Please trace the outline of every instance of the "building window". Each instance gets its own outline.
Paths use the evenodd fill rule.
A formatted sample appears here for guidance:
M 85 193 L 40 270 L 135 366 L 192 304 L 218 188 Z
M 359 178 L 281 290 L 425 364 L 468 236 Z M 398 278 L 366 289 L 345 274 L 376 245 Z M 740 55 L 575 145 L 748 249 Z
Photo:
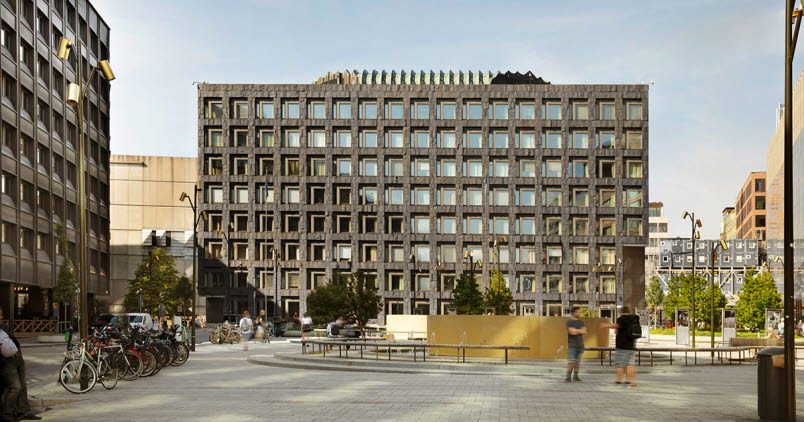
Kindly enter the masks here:
M 504 120 L 508 120 L 508 104 L 504 102 L 492 102 L 490 109 L 492 116 L 490 116 L 490 119 Z
M 333 106 L 333 110 L 334 118 L 339 119 L 352 119 L 351 107 L 351 103 L 348 101 L 336 101 Z
M 496 160 L 492 162 L 493 177 L 508 177 L 509 172 L 508 165 L 508 161 Z
M 455 263 L 457 259 L 457 248 L 453 245 L 440 245 L 440 255 L 443 263 Z
M 311 172 L 311 176 L 326 176 L 326 160 L 323 158 L 312 158 L 311 161 L 310 168 Z
M 572 114 L 573 112 L 572 118 L 576 120 L 589 120 L 589 108 L 587 103 L 583 102 L 572 102 Z
M 326 148 L 326 135 L 324 131 L 317 130 L 319 131 L 310 131 L 308 135 L 308 146 L 314 148 Z
M 562 275 L 546 275 L 544 279 L 543 288 L 543 293 L 560 293 L 562 288 Z
M 389 258 L 390 262 L 404 262 L 404 250 L 402 245 L 389 245 Z
M 404 190 L 401 188 L 387 188 L 386 191 L 386 203 L 390 205 L 404 205 Z
M 549 120 L 558 120 L 562 119 L 561 112 L 561 102 L 545 102 L 542 111 L 542 118 Z
M 614 132 L 599 132 L 597 135 L 597 141 L 599 149 L 614 149 L 616 145 L 615 136 Z
M 543 134 L 542 143 L 542 147 L 545 148 L 558 149 L 562 148 L 562 134 L 559 132 L 547 132 Z
M 351 159 L 346 159 L 340 158 L 336 160 L 336 164 L 338 171 L 338 176 L 346 176 L 351 175 Z
M 553 235 L 560 236 L 562 231 L 562 224 L 561 217 L 545 217 L 545 235 Z
M 631 218 L 626 220 L 626 226 L 627 236 L 642 236 L 643 231 L 642 228 L 642 219 L 637 219 Z
M 559 160 L 548 160 L 543 163 L 542 170 L 542 177 L 554 178 L 558 178 L 563 176 L 561 161 Z
M 482 161 L 478 160 L 469 160 L 464 163 L 464 176 L 469 177 L 483 177 L 483 165 Z
M 606 159 L 607 160 L 599 160 L 599 166 L 598 170 L 599 172 L 598 177 L 607 178 L 612 178 L 616 177 L 615 166 L 615 161 Z
M 219 186 L 215 187 L 210 187 L 208 193 L 209 191 L 208 203 L 223 203 L 223 188 Z
M 615 207 L 615 189 L 600 189 L 599 192 L 599 197 L 598 195 L 599 200 L 598 205 L 601 207 Z
M 442 188 L 438 190 L 437 205 L 457 205 L 457 195 L 455 189 L 447 188 Z
M 507 132 L 499 131 L 494 131 L 489 135 L 490 145 L 491 148 L 506 149 L 508 148 L 508 136 Z
M 347 131 L 341 131 L 337 132 L 337 147 L 346 148 L 352 147 L 351 146 L 351 132 Z
M 600 232 L 600 236 L 616 236 L 615 218 L 599 218 Z
M 232 171 L 234 175 L 248 175 L 248 157 L 237 157 L 233 159 Z
M 464 114 L 464 118 L 470 120 L 478 120 L 482 119 L 482 104 L 478 102 L 466 102 L 463 107 Z
M 359 101 L 359 119 L 366 119 L 373 120 L 377 119 L 377 103 L 373 101 Z
M 258 104 L 258 118 L 267 119 L 272 119 L 275 117 L 274 112 L 274 105 L 272 101 L 260 101 Z
M 615 104 L 612 102 L 599 102 L 599 120 L 615 120 Z
M 473 131 L 465 134 L 464 137 L 464 148 L 472 148 L 476 149 L 483 148 L 482 133 Z
M 258 139 L 258 143 L 260 147 L 274 147 L 274 134 L 273 130 L 260 129 L 257 133 L 259 138 Z
M 404 114 L 403 116 L 404 110 L 403 103 L 397 100 L 395 101 L 387 101 L 385 105 L 385 119 L 404 119 Z
M 623 199 L 625 207 L 642 207 L 643 203 L 642 196 L 642 189 L 623 189 Z
M 518 102 L 516 108 L 516 118 L 523 120 L 536 120 L 536 104 L 528 102 Z
M 404 176 L 404 163 L 402 159 L 387 159 L 385 167 L 386 172 L 386 176 Z
M 430 205 L 430 190 L 426 188 L 414 188 L 411 197 L 411 199 L 414 205 Z
M 589 236 L 589 225 L 588 218 L 583 218 L 577 217 L 573 219 L 573 236 Z
M 284 147 L 300 147 L 300 132 L 297 130 L 289 130 L 284 132 Z
M 535 235 L 535 226 L 536 228 L 535 218 L 527 217 L 521 217 L 517 219 L 517 234 L 522 235 Z
M 300 189 L 297 187 L 285 187 L 285 199 L 284 203 L 293 204 L 298 204 L 300 201 Z
M 235 186 L 232 191 L 232 195 L 233 203 L 238 203 L 243 204 L 248 203 L 248 187 L 244 186 Z
M 559 246 L 548 246 L 546 249 L 546 265 L 561 264 L 562 262 L 562 248 Z
M 363 203 L 366 204 L 377 204 L 377 189 L 375 188 L 371 188 L 365 187 L 367 188 L 362 188 L 363 198 Z
M 300 106 L 298 101 L 283 101 L 282 106 L 282 114 L 283 118 L 290 119 L 300 119 Z
M 589 148 L 589 138 L 587 132 L 576 132 L 578 131 L 572 133 L 573 141 L 573 148 L 578 149 L 584 149 Z
M 334 250 L 334 258 L 339 261 L 351 261 L 352 255 L 351 245 L 345 244 L 341 244 L 339 245 L 335 245 Z
M 430 247 L 426 245 L 417 245 L 412 248 L 414 248 L 415 258 L 416 262 L 423 263 L 430 262 Z
M 455 132 L 446 131 L 438 132 L 437 139 L 437 143 L 439 148 L 457 148 L 457 138 Z
M 362 159 L 360 162 L 360 176 L 377 176 L 377 159 Z
M 404 148 L 404 144 L 403 133 L 400 131 L 387 131 L 385 135 L 385 144 L 386 148 Z
M 416 101 L 411 104 L 411 119 L 429 119 L 429 104 L 425 101 Z
M 589 207 L 589 193 L 588 189 L 573 189 L 573 206 L 580 207 Z
M 615 294 L 616 292 L 615 285 L 616 287 L 616 281 L 615 277 L 611 276 L 600 276 L 600 294 Z
M 627 175 L 628 178 L 642 178 L 642 161 L 626 161 Z
M 437 119 L 451 120 L 455 120 L 457 117 L 456 113 L 457 109 L 456 103 L 453 101 L 438 101 L 436 108 L 437 111 L 436 116 Z
M 388 274 L 388 281 L 387 290 L 396 291 L 400 291 L 404 290 L 404 278 L 402 274 L 390 273 L 392 274 Z M 389 301 L 388 305 L 386 309 L 387 314 L 391 315 L 396 314 L 403 314 L 403 303 L 396 301 Z
M 464 234 L 475 234 L 479 235 L 484 233 L 482 228 L 483 224 L 483 219 L 480 217 L 469 217 L 464 219 L 463 226 L 464 224 Z
M 549 188 L 543 192 L 543 201 L 542 206 L 562 206 L 562 198 L 561 189 Z
M 626 120 L 643 120 L 642 109 L 642 103 L 637 103 L 631 102 L 626 104 Z
M 457 219 L 454 217 L 442 217 L 438 220 L 439 228 L 439 233 L 444 234 L 456 234 L 457 226 Z
M 522 206 L 536 206 L 536 195 L 535 190 L 522 188 L 517 190 L 516 195 L 516 199 L 517 205 Z
M 238 119 L 246 119 L 249 117 L 248 108 L 248 101 L 233 101 L 232 106 L 233 118 Z
M 359 135 L 359 146 L 366 148 L 375 148 L 378 146 L 377 139 L 377 131 L 361 131 Z
M 510 198 L 508 189 L 493 189 L 490 194 L 490 205 L 499 206 L 509 206 Z
M 507 217 L 493 217 L 489 223 L 489 230 L 490 234 L 505 235 L 509 235 L 509 221 Z
M 586 247 L 577 246 L 573 248 L 573 263 L 576 265 L 584 265 L 589 264 L 589 249 L 590 248 Z
M 207 146 L 212 147 L 223 147 L 223 138 L 221 129 L 209 129 L 207 132 Z
M 626 147 L 629 149 L 642 149 L 643 147 L 642 136 L 642 132 L 626 132 Z
M 415 148 L 429 148 L 429 133 L 424 131 L 417 131 L 413 133 L 411 143 Z
M 479 206 L 483 205 L 483 191 L 480 189 L 475 189 L 471 188 L 464 191 L 464 205 L 475 206 Z
M 414 159 L 412 165 L 412 170 L 413 176 L 422 177 L 430 177 L 430 164 L 429 160 L 425 159 Z

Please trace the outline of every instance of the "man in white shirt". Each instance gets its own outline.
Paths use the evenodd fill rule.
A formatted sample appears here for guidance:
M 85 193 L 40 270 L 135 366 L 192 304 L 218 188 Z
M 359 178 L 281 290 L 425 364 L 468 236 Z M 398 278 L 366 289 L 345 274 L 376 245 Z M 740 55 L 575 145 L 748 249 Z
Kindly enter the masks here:
M 7 387 L 2 391 L 2 420 L 10 421 L 21 420 L 41 420 L 41 417 L 33 414 L 27 397 L 27 386 L 25 372 L 25 364 L 20 350 L 19 343 L 4 323 L 0 323 L 0 355 L 2 355 L 2 367 L 0 371 Z M 0 320 L 3 320 L 3 308 L 0 306 Z

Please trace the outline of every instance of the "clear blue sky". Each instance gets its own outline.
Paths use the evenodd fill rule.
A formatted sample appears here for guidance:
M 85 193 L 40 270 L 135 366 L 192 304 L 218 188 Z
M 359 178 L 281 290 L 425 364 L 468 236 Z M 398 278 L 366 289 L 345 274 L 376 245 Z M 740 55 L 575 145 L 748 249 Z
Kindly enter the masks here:
M 688 235 L 689 226 L 679 218 L 684 210 L 695 211 L 704 224 L 703 237 L 718 236 L 721 209 L 732 204 L 749 171 L 765 171 L 765 152 L 775 127 L 774 111 L 783 98 L 783 2 L 725 0 L 621 1 L 343 1 L 177 0 L 97 1 L 93 2 L 111 28 L 111 61 L 118 78 L 112 86 L 112 153 L 123 154 L 196 156 L 196 80 L 214 83 L 309 83 L 327 72 L 347 69 L 532 71 L 555 84 L 605 84 L 654 82 L 650 94 L 650 201 L 664 201 L 672 235 Z M 799 58 L 795 68 L 796 79 L 802 62 Z

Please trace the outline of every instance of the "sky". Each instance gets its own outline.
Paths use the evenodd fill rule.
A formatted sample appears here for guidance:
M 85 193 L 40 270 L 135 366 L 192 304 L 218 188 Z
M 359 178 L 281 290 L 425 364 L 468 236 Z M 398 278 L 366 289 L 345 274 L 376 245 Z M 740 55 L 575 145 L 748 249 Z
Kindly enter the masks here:
M 111 149 L 114 154 L 197 156 L 197 92 L 193 82 L 228 83 L 310 83 L 328 72 L 358 69 L 379 70 L 530 71 L 555 84 L 628 84 L 651 83 L 649 102 L 649 201 L 664 203 L 671 236 L 689 236 L 689 223 L 680 218 L 684 211 L 694 212 L 703 224 L 703 238 L 718 237 L 722 208 L 734 205 L 737 194 L 751 171 L 765 171 L 766 150 L 776 125 L 775 112 L 784 95 L 784 2 L 730 0 L 616 1 L 387 1 L 147 0 L 96 0 L 92 2 L 111 29 L 111 62 L 117 76 L 111 92 Z M 794 81 L 804 64 L 802 52 L 794 63 Z

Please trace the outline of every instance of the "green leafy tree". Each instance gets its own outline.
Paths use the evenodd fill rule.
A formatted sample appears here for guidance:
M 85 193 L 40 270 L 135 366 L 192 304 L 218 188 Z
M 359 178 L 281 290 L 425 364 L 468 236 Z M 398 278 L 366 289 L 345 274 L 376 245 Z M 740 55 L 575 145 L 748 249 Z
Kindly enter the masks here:
M 346 316 L 350 314 L 349 296 L 350 292 L 348 277 L 346 275 L 335 272 L 328 284 L 316 288 L 308 293 L 306 302 L 307 304 L 307 310 L 315 324 L 325 324 L 333 321 L 340 316 Z
M 59 222 L 55 227 L 55 236 L 57 243 L 64 258 L 58 274 L 53 293 L 53 299 L 56 303 L 71 304 L 75 299 L 78 290 L 77 283 L 77 279 L 74 266 L 69 256 L 69 244 L 66 237 L 65 230 L 65 225 Z M 62 306 L 65 312 L 64 320 L 67 320 L 66 307 Z
M 180 304 L 175 294 L 179 280 L 179 274 L 175 267 L 175 259 L 163 249 L 158 248 L 151 251 L 141 262 L 135 272 L 135 278 L 129 282 L 128 291 L 124 298 L 123 305 L 128 312 L 139 312 L 138 294 L 142 294 L 143 298 L 142 312 L 158 315 L 159 304 L 164 304 L 166 313 L 170 315 L 176 315 L 176 306 Z
M 350 277 L 349 285 L 348 304 L 351 316 L 358 324 L 362 333 L 369 319 L 376 318 L 382 307 L 382 299 L 377 293 L 377 289 L 375 286 L 376 278 L 361 271 L 358 271 Z
M 502 273 L 499 269 L 493 269 L 491 272 L 491 278 L 489 287 L 486 290 L 484 294 L 484 306 L 489 307 L 495 307 L 495 315 L 510 315 L 512 311 L 513 299 L 509 288 L 507 285 Z
M 693 302 L 692 297 L 693 285 L 695 290 L 695 319 L 699 322 L 704 320 L 705 307 L 705 303 L 707 300 L 706 292 L 708 283 L 704 278 L 698 277 L 694 277 L 690 274 L 683 274 L 670 279 L 667 284 L 668 290 L 663 302 L 664 309 L 667 314 L 674 316 L 676 308 L 689 308 L 692 314 L 692 306 Z M 707 315 L 706 320 L 709 319 Z
M 703 294 L 704 300 L 701 306 L 702 315 L 700 321 L 705 324 L 710 329 L 712 329 L 711 317 L 712 317 L 711 309 L 712 299 L 712 283 L 707 283 L 706 288 Z M 726 306 L 727 301 L 719 286 L 715 285 L 714 287 L 715 305 L 715 311 L 714 315 L 715 319 L 714 325 L 716 330 L 720 327 L 720 323 L 722 316 L 722 312 L 719 310 Z
M 769 308 L 781 308 L 782 305 L 781 296 L 777 289 L 771 273 L 766 271 L 759 273 L 754 269 L 749 269 L 746 274 L 743 280 L 743 285 L 740 291 L 737 307 L 737 320 L 739 323 L 753 331 L 761 330 L 765 330 L 765 310 Z
M 191 304 L 192 286 L 190 279 L 185 276 L 181 276 L 175 286 L 172 293 L 171 298 L 177 305 L 181 305 L 183 309 L 183 312 L 176 312 L 180 314 L 189 314 L 189 305 Z
M 484 302 L 483 295 L 480 291 L 475 277 L 473 273 L 463 272 L 458 279 L 453 290 L 453 298 L 452 305 L 456 308 L 457 314 L 464 315 L 481 315 L 484 310 Z
M 656 320 L 661 321 L 661 315 L 657 315 L 659 308 L 662 306 L 665 296 L 664 292 L 661 285 L 661 280 L 659 276 L 655 275 L 651 277 L 651 279 L 646 294 L 646 305 Z

